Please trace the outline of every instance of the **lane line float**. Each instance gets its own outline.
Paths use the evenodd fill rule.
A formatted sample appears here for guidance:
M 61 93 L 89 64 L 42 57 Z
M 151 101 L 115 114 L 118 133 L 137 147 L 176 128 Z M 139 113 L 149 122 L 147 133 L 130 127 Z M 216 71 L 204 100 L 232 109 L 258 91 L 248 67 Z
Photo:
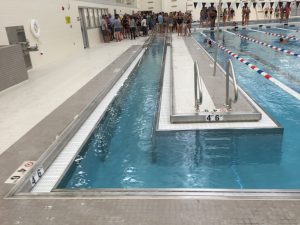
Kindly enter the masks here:
M 300 39 L 299 39 L 292 35 L 291 36 L 287 36 L 275 33 L 268 32 L 264 32 L 265 34 L 278 37 L 285 38 L 289 38 L 291 40 L 299 41 Z
M 281 82 L 274 78 L 269 74 L 256 66 L 245 59 L 241 57 L 237 54 L 233 52 L 221 45 L 216 43 L 217 42 L 211 39 L 206 35 L 202 32 L 199 32 L 208 39 L 214 44 L 217 44 L 218 47 L 234 58 L 246 65 L 251 69 L 255 71 L 262 76 L 268 80 L 272 82 L 291 95 L 297 99 L 300 100 L 300 93 L 297 92 L 292 89 Z
M 264 46 L 267 47 L 268 47 L 276 51 L 279 51 L 284 53 L 290 55 L 297 57 L 300 57 L 300 54 L 294 52 L 290 50 L 285 49 L 272 45 L 269 44 L 256 39 L 244 36 L 239 34 L 234 34 L 239 37 L 253 42 Z

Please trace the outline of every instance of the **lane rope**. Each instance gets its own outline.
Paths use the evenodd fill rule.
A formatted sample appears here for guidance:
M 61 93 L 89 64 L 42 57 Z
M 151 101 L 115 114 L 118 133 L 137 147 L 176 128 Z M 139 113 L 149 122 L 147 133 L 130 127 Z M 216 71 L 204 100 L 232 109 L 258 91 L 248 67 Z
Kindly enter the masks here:
M 237 36 L 244 39 L 251 41 L 255 43 L 260 44 L 266 47 L 268 47 L 276 51 L 279 51 L 284 53 L 290 55 L 297 57 L 300 57 L 300 54 L 294 52 L 290 50 L 285 49 L 272 45 L 269 44 L 256 39 L 244 36 L 240 34 L 234 34 Z
M 300 94 L 276 79 L 272 77 L 272 76 L 256 66 L 245 59 L 241 57 L 237 54 L 233 52 L 221 45 L 216 43 L 217 42 L 211 39 L 205 34 L 203 32 L 199 32 L 214 44 L 217 44 L 218 47 L 227 53 L 234 58 L 246 65 L 251 69 L 255 71 L 262 76 L 268 80 L 272 82 L 291 95 L 297 99 L 300 100 Z
M 282 35 L 277 33 L 265 32 L 264 31 L 265 34 L 278 37 L 284 38 L 288 38 L 290 40 L 300 41 L 300 39 L 296 38 L 294 35 L 288 36 Z
M 282 30 L 295 32 L 299 32 L 299 30 L 295 30 L 283 28 L 275 27 L 273 28 L 277 29 Z

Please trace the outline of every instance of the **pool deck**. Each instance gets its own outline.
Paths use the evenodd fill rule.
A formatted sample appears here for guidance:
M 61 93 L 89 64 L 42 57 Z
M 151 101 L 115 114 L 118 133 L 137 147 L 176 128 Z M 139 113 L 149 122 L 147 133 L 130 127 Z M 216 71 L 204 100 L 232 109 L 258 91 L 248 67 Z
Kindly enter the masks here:
M 119 44 L 104 45 L 87 51 L 82 54 L 73 57 L 69 61 L 58 62 L 50 66 L 31 71 L 29 80 L 8 90 L 0 93 L 1 119 L 0 128 L 1 144 L 0 167 L 0 225 L 20 224 L 25 225 L 47 225 L 53 224 L 60 225 L 73 224 L 106 225 L 110 224 L 131 225 L 182 225 L 186 224 L 205 225 L 248 225 L 252 224 L 279 225 L 295 225 L 300 224 L 300 200 L 290 200 L 250 199 L 207 196 L 197 196 L 157 197 L 145 196 L 138 197 L 130 196 L 117 198 L 87 198 L 79 196 L 71 198 L 63 197 L 45 197 L 41 198 L 21 197 L 17 199 L 11 198 L 5 198 L 8 192 L 15 185 L 3 183 L 21 163 L 27 160 L 37 160 L 55 140 L 57 135 L 61 133 L 81 110 L 97 95 L 104 91 L 111 80 L 110 76 L 96 77 L 100 72 L 104 70 L 107 65 L 116 66 L 111 64 L 133 45 L 141 45 L 141 43 L 126 41 Z M 100 79 L 102 85 L 97 86 L 96 81 Z M 103 54 L 104 51 L 111 54 Z
M 169 46 L 167 49 L 166 62 L 162 91 L 160 113 L 157 129 L 158 131 L 181 130 L 191 130 L 195 129 L 202 130 L 220 130 L 257 129 L 274 130 L 274 132 L 282 132 L 280 125 L 275 122 L 240 88 L 238 88 L 238 101 L 232 104 L 232 111 L 224 111 L 226 87 L 225 72 L 217 65 L 216 76 L 213 76 L 213 61 L 195 39 L 191 37 L 179 37 L 173 34 L 172 37 L 172 50 Z M 196 112 L 195 108 L 194 87 L 194 61 L 198 61 L 201 80 L 202 80 L 203 98 L 203 102 L 200 106 L 200 111 Z M 205 115 L 224 115 L 224 118 L 235 120 L 234 122 L 223 121 L 221 122 L 197 121 Z M 233 94 L 233 86 L 230 82 L 230 98 Z M 181 120 L 172 123 L 169 117 Z M 215 113 L 213 109 L 219 109 Z M 262 118 L 257 121 L 258 116 Z M 243 120 L 251 118 L 250 121 Z

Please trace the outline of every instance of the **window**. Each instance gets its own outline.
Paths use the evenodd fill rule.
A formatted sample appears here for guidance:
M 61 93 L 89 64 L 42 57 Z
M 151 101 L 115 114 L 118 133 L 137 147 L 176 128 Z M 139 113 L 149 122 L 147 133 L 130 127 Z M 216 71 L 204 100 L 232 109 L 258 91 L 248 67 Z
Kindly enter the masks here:
M 102 10 L 101 9 L 97 9 L 98 16 L 100 21 L 101 21 L 102 17 L 102 15 L 105 15 L 101 13 Z
M 90 28 L 94 28 L 95 26 L 95 25 L 94 10 L 91 8 L 88 9 L 89 13 L 89 17 L 90 21 L 89 19 L 90 23 Z
M 84 18 L 83 18 L 86 28 L 89 28 L 90 26 L 89 20 L 88 9 L 86 8 L 83 9 Z
M 95 25 L 97 27 L 101 26 L 100 25 L 100 18 L 98 13 L 98 9 L 93 9 L 94 11 Z
M 83 20 L 86 27 L 87 28 L 97 28 L 101 26 L 101 21 L 102 15 L 108 15 L 108 9 L 96 8 L 81 8 L 83 12 Z
M 108 9 L 102 9 L 102 15 L 108 15 Z

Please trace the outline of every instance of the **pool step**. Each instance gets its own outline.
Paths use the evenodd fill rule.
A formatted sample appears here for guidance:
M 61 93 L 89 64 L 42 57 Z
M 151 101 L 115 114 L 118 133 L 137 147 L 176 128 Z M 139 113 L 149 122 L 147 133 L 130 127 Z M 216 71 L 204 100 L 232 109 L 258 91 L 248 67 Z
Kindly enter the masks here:
M 227 137 L 223 137 L 213 138 L 209 137 L 211 138 L 204 138 L 203 142 L 204 140 L 205 149 L 210 150 L 230 150 L 232 147 L 232 138 Z

